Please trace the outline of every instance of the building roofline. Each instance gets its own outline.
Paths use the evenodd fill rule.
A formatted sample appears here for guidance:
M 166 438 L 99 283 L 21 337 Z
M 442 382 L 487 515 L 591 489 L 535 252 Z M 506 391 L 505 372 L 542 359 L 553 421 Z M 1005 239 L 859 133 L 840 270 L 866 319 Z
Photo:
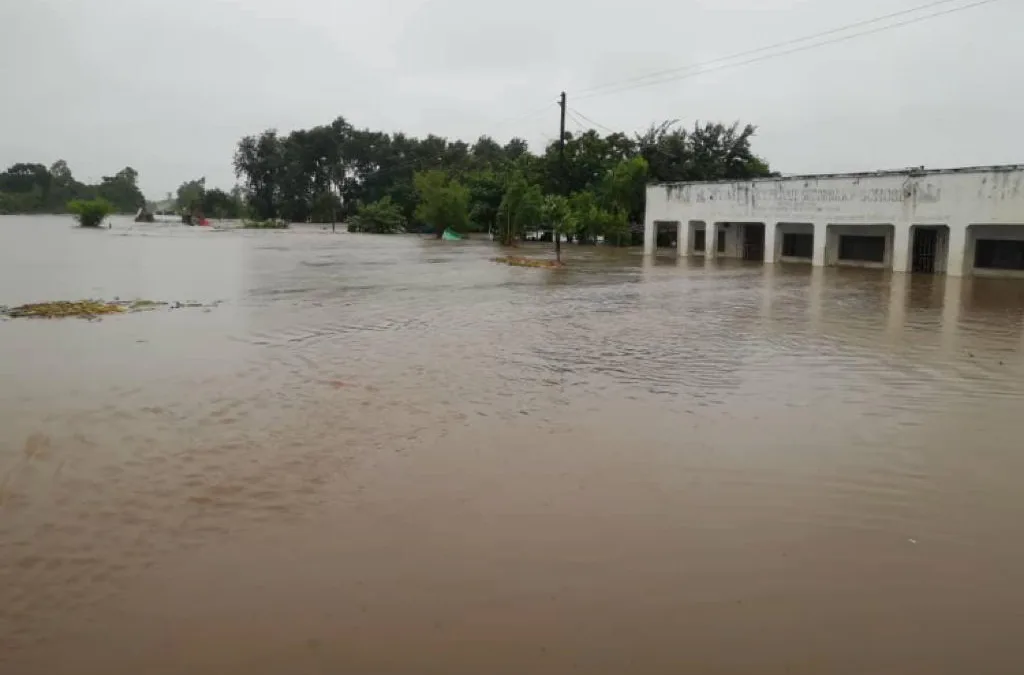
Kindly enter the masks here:
M 786 175 L 745 179 L 699 181 L 651 182 L 648 186 L 661 186 L 665 187 L 676 186 L 729 184 L 740 183 L 766 183 L 799 180 L 806 180 L 863 178 L 897 176 L 903 175 L 910 176 L 940 175 L 970 173 L 1003 173 L 1017 171 L 1024 171 L 1024 164 L 1006 164 L 1002 165 L 975 166 L 940 169 L 926 169 L 922 167 L 913 167 L 896 170 L 881 170 L 865 172 Z

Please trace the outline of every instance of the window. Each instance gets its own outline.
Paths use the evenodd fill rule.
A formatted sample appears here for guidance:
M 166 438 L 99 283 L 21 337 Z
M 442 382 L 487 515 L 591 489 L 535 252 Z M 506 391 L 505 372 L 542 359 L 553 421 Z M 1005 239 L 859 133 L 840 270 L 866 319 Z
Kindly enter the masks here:
M 813 258 L 813 248 L 814 234 L 784 233 L 782 243 L 782 256 L 796 258 Z
M 726 232 L 722 229 L 717 230 L 717 253 L 725 253 L 726 247 Z
M 882 236 L 841 235 L 839 245 L 839 260 L 884 263 L 886 244 L 886 237 Z
M 985 269 L 1020 270 L 1024 270 L 1024 241 L 1016 240 L 976 240 L 974 267 Z
M 694 233 L 694 252 L 705 252 L 706 230 L 696 230 Z

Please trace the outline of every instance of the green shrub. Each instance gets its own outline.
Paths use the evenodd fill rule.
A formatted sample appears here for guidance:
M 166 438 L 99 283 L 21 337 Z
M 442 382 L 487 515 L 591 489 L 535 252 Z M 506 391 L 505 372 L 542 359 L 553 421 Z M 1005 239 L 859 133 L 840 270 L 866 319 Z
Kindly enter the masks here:
M 114 206 L 102 197 L 90 200 L 86 200 L 78 199 L 68 202 L 67 207 L 68 212 L 73 213 L 82 227 L 99 227 L 104 219 L 109 215 L 114 212 Z
M 371 204 L 360 205 L 357 213 L 348 224 L 348 232 L 359 232 L 383 234 L 400 233 L 406 230 L 406 220 L 399 206 L 393 202 L 391 197 L 387 196 Z

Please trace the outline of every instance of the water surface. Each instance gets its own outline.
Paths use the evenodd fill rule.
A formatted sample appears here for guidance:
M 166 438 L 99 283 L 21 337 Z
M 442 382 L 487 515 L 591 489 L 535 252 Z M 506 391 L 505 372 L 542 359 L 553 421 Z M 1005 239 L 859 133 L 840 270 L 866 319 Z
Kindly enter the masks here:
M 83 231 L 62 218 L 0 218 L 0 304 L 89 297 L 220 303 L 214 308 L 153 311 L 90 322 L 8 320 L 0 330 L 0 671 L 27 675 L 157 673 L 274 675 L 281 673 L 1019 673 L 1024 667 L 1024 568 L 1021 416 L 1024 412 L 1024 287 L 1022 283 L 663 259 L 645 262 L 637 252 L 569 247 L 569 271 L 509 268 L 492 263 L 490 243 L 334 234 L 312 227 L 283 232 L 228 232 L 117 220 L 109 231 Z

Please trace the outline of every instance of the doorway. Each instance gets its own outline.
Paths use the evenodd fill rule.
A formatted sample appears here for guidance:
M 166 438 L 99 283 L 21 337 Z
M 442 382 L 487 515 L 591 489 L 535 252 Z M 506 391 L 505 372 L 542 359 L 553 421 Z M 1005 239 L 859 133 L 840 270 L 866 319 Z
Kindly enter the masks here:
M 655 221 L 654 226 L 655 246 L 654 248 L 656 253 L 658 249 L 669 248 L 676 248 L 681 244 L 677 241 L 679 225 L 677 221 Z
M 938 230 L 933 228 L 914 227 L 912 262 L 912 273 L 934 274 L 936 270 L 936 261 L 938 249 Z
M 765 224 L 747 224 L 743 226 L 743 241 L 742 258 L 746 261 L 756 261 L 763 262 L 765 258 Z
M 706 251 L 706 229 L 699 229 L 694 231 L 693 236 L 693 252 L 704 254 Z

